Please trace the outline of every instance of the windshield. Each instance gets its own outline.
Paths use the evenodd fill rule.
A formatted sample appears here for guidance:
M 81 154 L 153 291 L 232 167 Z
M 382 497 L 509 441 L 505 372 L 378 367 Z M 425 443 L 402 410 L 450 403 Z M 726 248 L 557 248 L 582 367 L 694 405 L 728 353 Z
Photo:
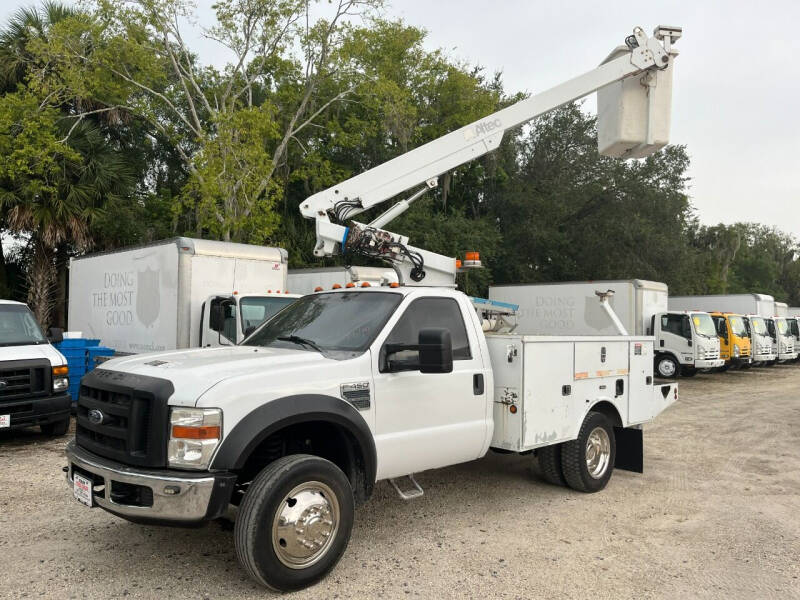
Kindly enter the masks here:
M 48 343 L 30 310 L 25 305 L 9 304 L 0 304 L 0 346 L 10 346 Z
M 747 335 L 746 327 L 742 318 L 737 316 L 733 317 L 729 317 L 729 322 L 730 328 L 734 336 L 743 337 Z
M 764 335 L 768 335 L 765 323 L 763 319 L 759 317 L 750 317 L 750 321 L 753 328 L 756 334 L 764 336 Z
M 304 296 L 274 316 L 244 341 L 242 345 L 290 348 L 319 351 L 331 358 L 342 358 L 352 356 L 366 350 L 386 323 L 394 310 L 402 300 L 402 294 L 387 292 L 347 292 L 316 294 Z M 337 355 L 345 352 L 345 356 Z
M 788 325 L 786 321 L 787 320 L 780 318 L 782 319 L 776 319 L 776 323 L 778 330 L 779 333 L 783 335 L 787 335 L 789 332 Z
M 243 332 L 247 333 L 249 328 L 255 328 L 278 312 L 286 306 L 293 303 L 298 298 L 288 297 L 277 297 L 279 296 L 265 297 L 253 296 L 241 298 L 240 305 L 242 328 Z
M 713 321 L 709 314 L 692 314 L 692 320 L 696 333 L 708 337 L 717 337 L 717 331 Z

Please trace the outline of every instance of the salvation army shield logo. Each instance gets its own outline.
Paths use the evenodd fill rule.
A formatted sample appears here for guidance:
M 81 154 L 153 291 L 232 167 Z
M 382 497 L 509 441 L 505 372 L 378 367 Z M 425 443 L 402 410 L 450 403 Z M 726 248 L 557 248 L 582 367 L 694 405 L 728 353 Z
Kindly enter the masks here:
M 152 325 L 158 317 L 160 309 L 159 276 L 159 271 L 148 268 L 143 271 L 138 271 L 137 280 L 136 303 L 136 311 L 139 321 L 146 326 Z

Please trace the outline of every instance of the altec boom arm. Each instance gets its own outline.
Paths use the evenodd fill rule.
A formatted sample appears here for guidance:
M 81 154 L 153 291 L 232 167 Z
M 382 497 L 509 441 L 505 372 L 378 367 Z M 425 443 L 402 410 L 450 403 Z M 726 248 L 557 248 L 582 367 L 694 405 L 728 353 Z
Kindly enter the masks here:
M 405 279 L 413 265 L 410 256 L 415 253 L 421 258 L 430 277 L 423 274 L 424 285 L 454 285 L 455 260 L 407 246 L 407 238 L 378 229 L 406 209 L 410 203 L 428 189 L 436 186 L 438 176 L 498 148 L 506 131 L 611 84 L 642 74 L 642 86 L 655 85 L 645 75 L 669 68 L 676 54 L 670 45 L 682 35 L 680 28 L 661 26 L 649 38 L 639 26 L 626 40 L 627 48 L 617 49 L 606 62 L 592 70 L 541 93 L 523 100 L 309 197 L 300 206 L 301 215 L 309 219 L 315 219 L 317 239 L 314 254 L 319 257 L 336 255 L 347 251 L 350 228 L 331 222 L 331 217 L 340 220 L 349 219 L 416 186 L 426 185 L 410 198 L 399 202 L 366 227 L 382 235 L 382 242 L 402 246 L 411 252 L 398 252 L 396 247 L 389 252 L 369 254 L 393 264 L 399 275 Z M 635 156 L 645 155 L 648 149 L 639 147 Z M 648 132 L 647 141 L 652 144 L 652 137 Z M 417 282 L 419 273 L 410 277 Z

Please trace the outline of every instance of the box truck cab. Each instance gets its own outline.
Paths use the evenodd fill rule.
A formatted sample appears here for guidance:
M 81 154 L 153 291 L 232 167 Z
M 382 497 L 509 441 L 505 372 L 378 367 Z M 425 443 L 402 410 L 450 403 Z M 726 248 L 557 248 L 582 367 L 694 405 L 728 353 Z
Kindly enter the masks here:
M 710 369 L 722 366 L 724 362 L 719 355 L 719 342 L 713 322 L 707 313 L 694 311 L 669 311 L 668 306 L 668 287 L 665 283 L 640 280 L 603 280 L 605 281 L 506 285 L 490 286 L 489 298 L 522 306 L 517 317 L 520 329 L 542 335 L 608 335 L 616 332 L 615 327 L 598 302 L 597 292 L 614 291 L 608 302 L 629 334 L 654 336 L 655 349 L 654 359 L 656 374 L 661 377 L 672 378 L 680 374 L 691 376 L 701 369 Z
M 65 435 L 69 425 L 71 401 L 69 394 L 69 376 L 67 362 L 63 355 L 51 345 L 49 341 L 61 341 L 61 330 L 50 330 L 50 339 L 45 336 L 31 311 L 25 304 L 7 300 L 0 300 L 0 430 L 39 426 L 43 433 L 50 435 Z
M 261 322 L 299 296 L 287 292 L 287 253 L 284 249 L 180 237 L 147 245 L 73 258 L 70 265 L 68 326 L 71 330 L 82 332 L 85 337 L 97 338 L 120 354 L 128 354 L 206 346 L 224 346 L 238 343 Z
M 710 315 L 715 324 L 720 341 L 720 357 L 725 360 L 725 368 L 732 367 L 751 366 L 751 343 L 743 315 L 719 312 L 711 312 Z
M 753 366 L 762 366 L 766 364 L 772 364 L 777 358 L 773 351 L 772 339 L 767 327 L 766 319 L 759 315 L 749 314 L 744 316 L 745 325 L 750 336 L 751 345 L 752 363 Z
M 775 317 L 766 319 L 767 328 L 772 340 L 772 346 L 777 362 L 782 363 L 795 360 L 798 356 L 794 343 L 794 339 L 789 326 L 787 317 Z

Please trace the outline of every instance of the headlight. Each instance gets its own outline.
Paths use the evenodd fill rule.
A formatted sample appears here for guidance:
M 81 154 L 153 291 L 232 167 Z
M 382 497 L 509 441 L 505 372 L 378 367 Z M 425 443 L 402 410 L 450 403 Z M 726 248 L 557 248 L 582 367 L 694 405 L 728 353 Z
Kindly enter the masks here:
M 68 369 L 67 365 L 52 367 L 52 392 L 61 392 L 67 390 L 69 386 Z
M 222 421 L 222 410 L 214 408 L 207 409 L 181 408 L 171 408 L 170 419 L 170 438 L 168 446 L 168 461 L 170 466 L 194 469 L 203 469 L 209 466 L 210 460 L 222 437 L 221 425 Z
M 734 344 L 733 354 L 735 358 L 740 356 L 740 349 L 738 345 Z

